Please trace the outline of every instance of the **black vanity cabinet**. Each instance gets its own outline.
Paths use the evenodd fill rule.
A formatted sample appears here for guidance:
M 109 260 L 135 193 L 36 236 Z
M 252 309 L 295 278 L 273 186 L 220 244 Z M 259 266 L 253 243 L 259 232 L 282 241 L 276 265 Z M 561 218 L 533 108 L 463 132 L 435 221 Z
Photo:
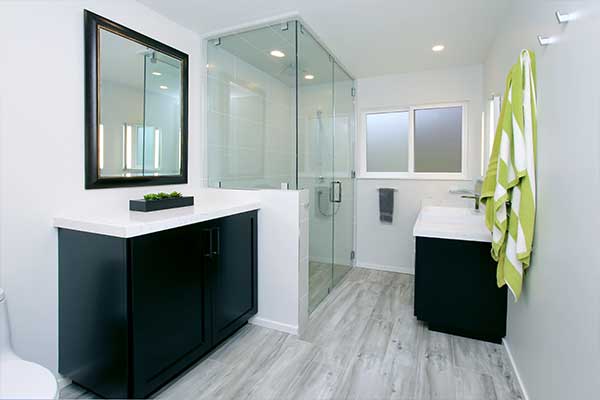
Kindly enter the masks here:
M 416 237 L 414 313 L 417 318 L 428 323 L 428 329 L 492 342 L 500 343 L 506 332 L 507 298 L 507 287 L 498 288 L 496 282 L 496 264 L 490 255 L 491 243 L 462 240 L 454 240 L 424 237 Z
M 211 268 L 212 312 L 212 328 L 213 342 L 217 343 L 228 337 L 247 321 L 249 317 L 257 313 L 257 273 L 256 268 L 247 268 L 250 259 L 255 266 L 257 262 L 256 235 L 256 218 L 249 218 L 244 214 L 239 214 L 227 218 L 218 220 L 216 225 L 210 226 L 213 248 L 211 261 L 213 268 Z
M 59 372 L 80 385 L 106 398 L 146 398 L 208 352 L 243 325 L 257 312 L 257 211 L 244 213 L 131 238 L 120 238 L 59 228 Z
M 133 393 L 143 397 L 179 371 L 182 364 L 188 364 L 209 350 L 211 343 L 210 306 L 210 264 L 203 260 L 203 255 L 208 246 L 202 239 L 202 224 L 197 224 L 132 238 L 130 242 L 131 296 L 131 318 L 133 354 Z

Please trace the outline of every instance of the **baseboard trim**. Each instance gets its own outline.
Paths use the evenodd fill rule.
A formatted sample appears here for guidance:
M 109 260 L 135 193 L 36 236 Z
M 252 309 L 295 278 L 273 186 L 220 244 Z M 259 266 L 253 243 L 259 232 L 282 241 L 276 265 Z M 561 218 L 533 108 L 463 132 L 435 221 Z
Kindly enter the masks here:
M 66 377 L 60 376 L 57 379 L 58 389 L 59 391 L 72 383 L 72 380 Z
M 509 346 L 505 339 L 502 340 L 502 341 L 510 362 L 516 375 L 521 391 L 524 397 L 524 400 L 529 400 L 529 397 L 525 388 L 525 386 L 518 369 L 517 367 Z
M 271 329 L 275 330 L 294 335 L 298 335 L 299 328 L 296 324 L 296 326 L 282 323 L 264 318 L 258 317 L 252 317 L 249 321 L 251 324 Z
M 383 271 L 394 272 L 414 275 L 414 267 L 398 266 L 392 266 L 364 263 L 357 260 L 356 266 L 358 267 L 376 270 Z

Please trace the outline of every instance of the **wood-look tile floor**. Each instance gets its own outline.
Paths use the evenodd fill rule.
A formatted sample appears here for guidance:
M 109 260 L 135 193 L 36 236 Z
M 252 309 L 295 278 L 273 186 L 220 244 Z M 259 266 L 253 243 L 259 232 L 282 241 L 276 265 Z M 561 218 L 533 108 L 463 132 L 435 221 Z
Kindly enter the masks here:
M 187 372 L 154 395 L 157 399 L 390 399 L 413 400 L 441 399 L 448 400 L 510 400 L 523 398 L 507 356 L 502 346 L 431 331 L 413 317 L 413 276 L 354 268 L 312 314 L 306 331 L 299 337 L 248 324 Z M 94 398 L 93 394 L 71 384 L 61 391 L 61 399 Z
M 322 301 L 326 298 L 332 287 L 338 286 L 338 284 L 349 271 L 352 267 L 345 265 L 343 265 L 310 261 L 309 264 L 309 313 L 312 313 Z

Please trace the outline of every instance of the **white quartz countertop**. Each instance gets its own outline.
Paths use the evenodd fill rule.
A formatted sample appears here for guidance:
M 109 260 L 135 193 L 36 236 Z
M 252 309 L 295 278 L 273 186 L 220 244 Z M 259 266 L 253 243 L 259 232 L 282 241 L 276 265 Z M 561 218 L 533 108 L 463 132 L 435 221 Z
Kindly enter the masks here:
M 416 237 L 423 237 L 470 241 L 485 242 L 491 242 L 491 234 L 485 224 L 485 212 L 482 210 L 477 212 L 473 209 L 453 207 L 439 207 L 429 206 L 421 209 L 420 213 L 414 226 L 413 235 Z
M 90 211 L 73 211 L 55 217 L 53 222 L 55 227 L 106 235 L 123 238 L 129 238 L 201 222 L 259 209 L 261 204 L 254 197 L 247 200 L 239 198 L 228 199 L 196 196 L 194 206 L 177 208 L 151 212 L 128 211 L 128 202 L 124 204 L 122 208 Z

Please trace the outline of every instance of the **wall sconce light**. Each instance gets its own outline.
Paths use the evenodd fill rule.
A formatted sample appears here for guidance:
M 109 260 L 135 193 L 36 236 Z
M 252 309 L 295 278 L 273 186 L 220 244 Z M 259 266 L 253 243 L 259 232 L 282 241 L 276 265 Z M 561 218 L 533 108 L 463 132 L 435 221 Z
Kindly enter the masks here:
M 99 168 L 101 171 L 104 167 L 104 128 L 103 124 L 99 124 L 99 129 L 98 148 Z
M 159 168 L 160 150 L 160 138 L 159 129 L 155 129 L 154 134 L 154 168 L 157 169 Z
M 132 138 L 132 126 L 130 125 L 126 125 L 126 134 L 125 138 L 126 150 L 125 168 L 127 169 L 131 169 L 133 165 L 133 159 Z

